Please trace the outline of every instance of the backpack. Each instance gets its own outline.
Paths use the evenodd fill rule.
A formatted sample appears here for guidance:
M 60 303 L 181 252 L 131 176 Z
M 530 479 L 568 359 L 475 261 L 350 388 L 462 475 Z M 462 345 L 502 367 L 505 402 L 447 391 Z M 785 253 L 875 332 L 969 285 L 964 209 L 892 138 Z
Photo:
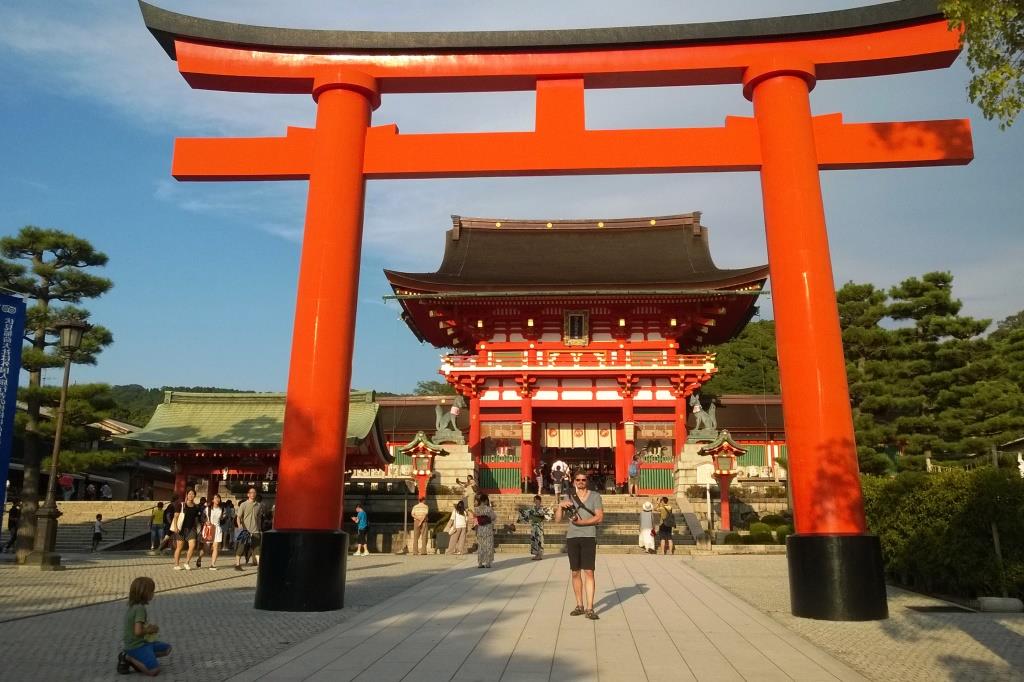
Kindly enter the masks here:
M 674 528 L 676 524 L 673 511 L 672 511 L 671 507 L 666 507 L 667 511 L 667 514 L 664 521 L 662 525 L 669 528 Z
M 639 475 L 639 465 L 634 461 L 629 464 L 628 471 L 628 477 L 635 477 Z

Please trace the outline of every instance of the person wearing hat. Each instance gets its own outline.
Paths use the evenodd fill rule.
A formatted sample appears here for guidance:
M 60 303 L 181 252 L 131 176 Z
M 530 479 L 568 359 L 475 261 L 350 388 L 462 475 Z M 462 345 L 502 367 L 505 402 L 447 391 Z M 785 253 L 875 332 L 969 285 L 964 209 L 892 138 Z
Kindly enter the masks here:
M 640 547 L 650 554 L 656 553 L 655 534 L 655 525 L 654 521 L 655 517 L 653 504 L 647 500 L 643 505 L 640 513 L 638 542 Z

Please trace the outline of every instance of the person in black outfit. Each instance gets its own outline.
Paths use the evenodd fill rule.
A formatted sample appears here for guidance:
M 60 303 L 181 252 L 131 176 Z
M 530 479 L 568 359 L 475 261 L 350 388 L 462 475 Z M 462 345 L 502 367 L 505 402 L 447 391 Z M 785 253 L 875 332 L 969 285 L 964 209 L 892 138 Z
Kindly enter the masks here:
M 162 554 L 165 544 L 169 550 L 173 545 L 175 540 L 175 535 L 172 531 L 172 524 L 175 514 L 180 510 L 180 506 L 177 495 L 174 495 L 168 504 L 164 507 L 163 514 L 163 538 L 157 550 Z
M 21 513 L 21 503 L 19 499 L 14 499 L 8 513 L 8 530 L 10 533 L 10 537 L 4 547 L 4 552 L 9 551 L 16 542 L 17 534 Z M 0 508 L 0 513 L 2 513 L 2 508 Z
M 199 536 L 199 526 L 202 516 L 202 508 L 195 502 L 195 490 L 189 490 L 186 494 L 185 502 L 181 506 L 171 527 L 178 528 L 174 557 L 174 570 L 181 570 L 180 559 L 180 554 L 186 542 L 188 547 L 184 569 L 191 570 L 190 564 Z

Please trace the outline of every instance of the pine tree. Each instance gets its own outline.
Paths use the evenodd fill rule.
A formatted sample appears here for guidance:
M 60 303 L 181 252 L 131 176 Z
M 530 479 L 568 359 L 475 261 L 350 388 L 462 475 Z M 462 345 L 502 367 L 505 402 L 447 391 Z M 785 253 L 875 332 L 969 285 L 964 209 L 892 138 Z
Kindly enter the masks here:
M 880 322 L 887 317 L 887 294 L 872 285 L 849 282 L 837 291 L 837 301 L 843 341 L 859 464 L 862 473 L 885 474 L 892 469 L 892 462 L 884 452 L 894 440 L 894 430 L 891 423 L 894 407 L 887 397 L 893 368 L 889 352 L 893 337 L 892 332 L 882 327 Z
M 24 475 L 22 491 L 22 521 L 19 525 L 17 547 L 18 561 L 22 563 L 34 544 L 36 511 L 38 506 L 40 467 L 44 446 L 44 430 L 40 416 L 41 409 L 48 401 L 47 393 L 41 386 L 42 369 L 63 366 L 63 358 L 55 349 L 54 323 L 66 319 L 86 320 L 89 312 L 72 304 L 100 296 L 112 287 L 111 281 L 86 272 L 85 268 L 104 266 L 108 260 L 106 255 L 94 249 L 88 241 L 71 234 L 57 230 L 26 226 L 16 235 L 0 239 L 0 271 L 5 287 L 28 298 L 25 346 L 22 355 L 22 366 L 29 376 L 28 386 L 19 392 L 19 398 L 27 404 L 24 438 Z M 72 356 L 72 362 L 79 364 L 95 364 L 97 355 L 113 340 L 111 333 L 101 326 L 91 326 L 84 336 L 81 348 Z
M 969 437 L 966 418 L 982 416 L 978 409 L 968 415 L 962 402 L 984 387 L 981 383 L 990 377 L 991 365 L 974 368 L 971 364 L 984 362 L 990 349 L 984 341 L 978 338 L 991 322 L 958 315 L 963 304 L 952 296 L 953 276 L 947 272 L 931 272 L 919 278 L 909 278 L 890 289 L 889 316 L 898 323 L 907 324 L 893 331 L 896 341 L 892 346 L 891 355 L 895 359 L 892 391 L 901 414 L 894 421 L 902 450 L 908 454 L 923 454 L 930 452 L 939 458 L 964 454 L 964 439 Z
M 708 349 L 717 354 L 716 361 L 719 371 L 706 386 L 705 392 L 709 395 L 738 394 L 776 394 L 780 391 L 774 321 L 764 320 L 749 323 L 740 334 L 728 342 Z

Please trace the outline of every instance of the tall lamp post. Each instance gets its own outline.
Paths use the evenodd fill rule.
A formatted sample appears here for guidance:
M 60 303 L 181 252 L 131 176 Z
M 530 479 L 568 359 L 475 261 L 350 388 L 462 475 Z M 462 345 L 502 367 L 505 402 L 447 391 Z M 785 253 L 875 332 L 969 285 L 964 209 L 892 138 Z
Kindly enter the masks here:
M 37 512 L 37 524 L 34 551 L 28 558 L 28 563 L 38 563 L 41 570 L 59 570 L 63 568 L 60 555 L 54 551 L 58 524 L 58 518 L 61 514 L 56 505 L 55 496 L 58 468 L 72 356 L 81 346 L 83 336 L 89 325 L 84 322 L 76 320 L 68 320 L 55 324 L 59 337 L 59 346 L 64 358 L 64 371 L 54 436 L 54 440 L 45 502 Z

